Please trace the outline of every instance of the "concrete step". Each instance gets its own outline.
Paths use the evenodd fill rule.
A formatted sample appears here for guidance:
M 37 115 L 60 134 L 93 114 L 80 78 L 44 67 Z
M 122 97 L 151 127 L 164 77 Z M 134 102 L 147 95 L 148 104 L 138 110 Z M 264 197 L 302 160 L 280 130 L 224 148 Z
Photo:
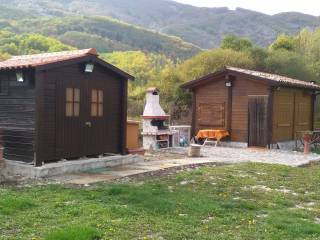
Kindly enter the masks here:
M 8 173 L 14 175 L 18 175 L 27 178 L 46 178 L 71 173 L 81 172 L 90 170 L 95 169 L 112 167 L 121 166 L 144 161 L 143 157 L 136 155 L 130 155 L 122 156 L 118 155 L 116 156 L 112 156 L 97 158 L 84 159 L 72 161 L 63 161 L 54 163 L 46 164 L 40 167 L 35 167 L 29 164 L 15 161 L 5 160 L 5 167 Z

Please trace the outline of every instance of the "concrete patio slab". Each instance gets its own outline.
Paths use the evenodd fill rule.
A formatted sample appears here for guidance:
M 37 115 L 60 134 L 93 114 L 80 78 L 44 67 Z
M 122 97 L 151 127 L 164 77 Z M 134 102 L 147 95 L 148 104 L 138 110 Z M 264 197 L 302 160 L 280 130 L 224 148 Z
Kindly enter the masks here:
M 35 167 L 32 165 L 20 162 L 5 160 L 5 168 L 8 173 L 12 175 L 18 175 L 27 178 L 46 178 L 66 174 L 70 174 L 76 172 L 81 172 L 94 169 L 115 167 L 118 166 L 127 165 L 139 162 L 144 160 L 141 156 L 137 155 L 130 155 L 122 156 L 118 155 L 116 156 L 112 156 L 96 158 L 84 159 L 72 161 L 63 161 L 54 163 L 46 164 L 40 167 Z
M 100 182 L 105 182 L 114 180 L 118 178 L 119 177 L 111 175 L 103 174 L 78 174 L 76 175 L 72 175 L 72 177 L 68 179 L 65 179 L 64 182 L 67 183 L 79 185 L 85 185 L 92 184 Z
M 152 160 L 141 161 L 125 166 L 119 166 L 103 169 L 99 169 L 99 174 L 94 173 L 77 174 L 75 173 L 71 176 L 65 176 L 63 182 L 70 184 L 85 185 L 100 182 L 111 181 L 118 179 L 144 174 L 156 174 L 157 172 L 166 171 L 170 169 L 177 169 L 205 165 L 212 165 L 235 164 L 248 162 L 252 162 L 272 164 L 280 164 L 293 167 L 297 167 L 320 161 L 320 155 L 314 154 L 307 155 L 297 152 L 284 151 L 253 148 L 240 149 L 221 147 L 202 147 L 202 158 L 186 158 L 187 149 L 183 148 L 164 150 L 166 158 L 169 157 L 168 152 L 172 151 L 175 158 L 171 159 L 166 159 Z M 155 156 L 162 156 L 161 151 L 156 151 Z M 55 178 L 53 179 L 61 181 L 61 176 L 60 179 Z

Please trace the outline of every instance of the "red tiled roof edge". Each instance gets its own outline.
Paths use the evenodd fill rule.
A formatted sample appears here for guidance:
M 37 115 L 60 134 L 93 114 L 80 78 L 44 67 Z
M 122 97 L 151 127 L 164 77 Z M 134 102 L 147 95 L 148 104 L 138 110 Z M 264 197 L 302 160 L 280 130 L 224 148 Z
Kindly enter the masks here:
M 24 68 L 37 67 L 58 62 L 61 62 L 74 59 L 80 58 L 91 55 L 98 56 L 97 50 L 94 48 L 89 48 L 91 49 L 76 50 L 59 52 L 49 53 L 45 53 L 30 55 L 14 56 L 7 60 L 2 62 L 0 62 L 0 70 L 9 69 L 19 69 Z
M 275 85 L 291 87 L 303 88 L 307 89 L 320 90 L 320 85 L 318 84 L 300 80 L 274 74 L 250 70 L 226 66 L 226 67 L 219 71 L 212 73 L 209 74 L 202 77 L 185 83 L 180 86 L 181 88 L 185 89 L 192 88 L 210 80 L 210 78 L 222 73 L 227 72 L 234 72 L 236 73 L 249 75 L 257 79 L 263 79 L 271 82 Z

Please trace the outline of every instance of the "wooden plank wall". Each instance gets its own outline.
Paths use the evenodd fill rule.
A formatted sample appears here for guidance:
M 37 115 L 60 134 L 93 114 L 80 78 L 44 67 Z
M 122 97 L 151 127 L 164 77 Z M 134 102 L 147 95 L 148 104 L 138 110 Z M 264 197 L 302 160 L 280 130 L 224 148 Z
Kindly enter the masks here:
M 228 89 L 225 85 L 225 76 L 221 75 L 216 79 L 212 82 L 200 86 L 194 89 L 194 101 L 195 107 L 194 112 L 195 132 L 196 134 L 199 130 L 208 128 L 211 129 L 213 128 L 218 129 L 227 129 L 228 115 L 227 107 L 228 105 Z
M 66 91 L 57 87 L 60 82 L 71 78 L 81 82 L 85 80 L 82 63 L 75 64 L 37 73 L 38 79 L 37 92 L 38 90 L 37 103 L 37 158 L 39 162 L 48 162 L 58 160 L 67 157 L 65 153 L 68 152 L 68 141 L 66 137 L 61 135 L 57 135 L 58 131 L 61 131 L 62 126 L 61 122 L 65 119 L 64 115 L 65 103 L 61 96 L 65 95 L 56 91 Z M 126 87 L 122 78 L 120 78 L 112 72 L 96 65 L 94 72 L 89 77 L 93 79 L 97 79 L 106 86 L 107 91 L 104 95 L 104 111 L 106 130 L 103 134 L 108 135 L 108 140 L 104 143 L 99 143 L 105 146 L 104 153 L 122 153 L 122 134 L 125 134 L 125 130 L 121 132 L 122 126 L 122 117 L 127 115 L 122 113 L 124 103 L 122 99 L 127 97 L 122 94 L 122 88 Z M 85 125 L 84 118 L 79 120 L 79 125 L 76 131 L 81 133 L 78 137 L 85 137 L 85 127 L 80 127 Z M 90 106 L 90 99 L 88 94 L 82 101 L 81 106 L 86 100 Z M 81 156 L 72 156 L 75 157 L 83 157 Z M 58 108 L 62 107 L 62 111 Z M 77 139 L 82 143 L 81 139 Z M 57 118 L 60 121 L 56 122 Z M 82 88 L 82 94 L 84 93 Z M 102 152 L 96 154 L 102 154 Z M 125 137 L 124 142 L 125 145 Z
M 55 75 L 54 73 L 46 71 L 40 71 L 36 73 L 36 100 L 37 104 L 36 106 L 37 110 L 36 117 L 36 154 L 36 165 L 38 166 L 47 161 L 48 160 L 56 160 L 55 154 L 56 146 L 56 127 L 55 123 L 56 105 L 56 82 L 57 74 Z
M 266 83 L 261 81 L 253 80 L 245 76 L 240 75 L 235 78 L 233 82 L 232 93 L 232 121 L 231 125 L 232 129 L 232 133 L 231 140 L 234 141 L 244 142 L 248 142 L 248 95 L 255 96 L 269 96 L 269 87 Z
M 318 95 L 315 97 L 314 110 L 314 129 L 316 130 L 320 130 L 320 95 Z
M 295 139 L 295 133 L 298 131 L 312 130 L 313 127 L 312 124 L 313 101 L 312 92 L 307 92 L 303 90 L 289 89 L 281 89 L 274 92 L 273 117 L 273 135 L 272 142 L 287 141 Z
M 269 96 L 269 86 L 264 82 L 250 79 L 241 75 L 237 76 L 232 76 L 232 87 L 231 89 L 225 86 L 225 74 L 220 75 L 220 76 L 213 78 L 211 82 L 201 85 L 194 89 L 195 102 L 193 103 L 196 107 L 194 117 L 195 134 L 198 130 L 206 128 L 225 129 L 231 131 L 231 140 L 233 141 L 248 142 L 248 95 L 258 95 Z M 208 111 L 204 112 L 205 116 L 201 116 L 201 105 L 204 106 L 212 105 L 212 110 L 218 109 L 215 115 L 211 113 L 211 119 Z M 220 118 L 222 107 L 224 117 L 223 122 Z M 229 104 L 229 99 L 232 98 L 232 104 Z M 231 114 L 227 114 L 231 106 Z M 230 126 L 229 123 L 229 115 L 231 115 Z M 219 122 L 224 124 L 218 125 Z M 229 98 L 229 94 L 233 96 Z
M 123 91 L 127 91 L 126 84 L 127 81 L 120 78 L 112 72 L 105 69 L 101 67 L 96 67 L 92 77 L 97 77 L 100 81 L 104 82 L 106 91 L 104 99 L 105 109 L 106 129 L 107 139 L 105 143 L 105 153 L 114 153 L 118 154 L 122 152 L 122 148 L 126 143 L 126 137 L 122 138 L 123 134 L 126 134 L 126 115 L 127 116 L 126 109 L 127 108 L 123 109 L 123 104 L 124 104 L 123 99 L 127 100 L 127 96 Z M 125 118 L 123 122 L 122 118 Z
M 15 160 L 27 162 L 32 162 L 34 159 L 34 146 L 35 124 L 35 106 L 34 75 L 33 71 L 24 71 L 25 81 L 24 83 L 18 83 L 16 79 L 16 75 L 15 71 L 0 72 L 1 91 L 0 98 L 0 133 L 1 143 L 4 147 L 4 158 L 11 160 Z

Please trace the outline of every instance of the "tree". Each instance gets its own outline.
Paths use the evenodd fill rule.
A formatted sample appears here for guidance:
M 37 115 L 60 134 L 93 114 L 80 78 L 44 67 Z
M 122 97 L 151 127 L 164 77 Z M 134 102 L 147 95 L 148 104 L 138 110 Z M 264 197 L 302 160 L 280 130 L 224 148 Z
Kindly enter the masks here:
M 268 52 L 266 49 L 259 47 L 254 47 L 250 49 L 249 49 L 248 53 L 254 62 L 255 66 L 255 69 L 259 71 L 264 71 L 265 69 L 265 62 L 267 58 L 269 53 Z
M 224 49 L 231 49 L 237 51 L 244 51 L 248 50 L 253 47 L 253 45 L 251 41 L 249 39 L 245 38 L 237 37 L 236 35 L 230 34 L 232 35 L 227 35 L 223 40 L 221 44 L 221 48 Z
M 283 49 L 289 51 L 295 51 L 296 49 L 296 39 L 294 37 L 286 35 L 280 35 L 270 47 L 273 50 L 278 50 Z
M 266 71 L 272 73 L 278 74 L 295 78 L 303 80 L 311 80 L 316 79 L 314 75 L 309 69 L 303 58 L 297 53 L 290 51 L 282 49 L 274 51 L 270 51 L 265 63 L 266 65 Z
M 107 61 L 135 76 L 135 81 L 129 84 L 129 110 L 128 114 L 131 116 L 140 116 L 142 113 L 144 105 L 145 92 L 147 87 L 152 86 L 159 87 L 163 92 L 168 94 L 173 93 L 171 89 L 174 89 L 178 86 L 177 84 L 173 86 L 168 87 L 168 84 L 171 84 L 171 81 L 163 81 L 165 78 L 162 76 L 166 70 L 174 67 L 174 63 L 164 55 L 156 54 L 149 54 L 139 51 L 130 51 L 126 52 L 115 52 L 101 55 Z M 164 101 L 164 103 L 170 102 L 169 96 L 164 94 L 162 98 Z M 165 89 L 169 89 L 171 91 L 163 90 Z
M 249 69 L 255 68 L 255 63 L 247 52 L 240 52 L 229 49 L 214 49 L 201 53 L 186 61 L 177 67 L 177 70 L 181 77 L 181 83 L 187 81 L 198 78 L 202 76 L 216 71 L 221 69 L 226 66 L 232 66 L 236 67 L 251 68 Z
M 213 50 L 205 51 L 182 63 L 173 68 L 168 68 L 163 70 L 159 84 L 160 89 L 164 90 L 161 95 L 165 102 L 165 109 L 170 112 L 170 113 L 174 119 L 179 119 L 181 116 L 190 111 L 191 97 L 189 93 L 180 90 L 180 85 L 185 82 L 192 80 L 221 69 L 226 66 L 231 66 L 247 68 L 251 69 L 255 67 L 254 63 L 248 53 L 235 51 L 228 49 L 215 49 Z
M 11 56 L 8 54 L 4 53 L 0 53 L 0 61 L 3 61 L 9 58 Z
M 27 34 L 17 35 L 11 32 L 5 31 L 0 31 L 0 53 L 3 54 L 16 55 L 29 54 L 45 52 L 53 52 L 60 51 L 76 49 L 72 47 L 67 45 L 66 45 L 55 39 L 50 37 L 46 37 L 42 35 L 38 34 Z
M 32 53 L 49 52 L 56 52 L 61 51 L 72 50 L 76 48 L 66 45 L 55 39 L 50 37 L 46 37 L 42 35 L 38 34 L 25 34 L 19 37 L 20 51 L 20 52 L 24 52 L 26 54 Z

